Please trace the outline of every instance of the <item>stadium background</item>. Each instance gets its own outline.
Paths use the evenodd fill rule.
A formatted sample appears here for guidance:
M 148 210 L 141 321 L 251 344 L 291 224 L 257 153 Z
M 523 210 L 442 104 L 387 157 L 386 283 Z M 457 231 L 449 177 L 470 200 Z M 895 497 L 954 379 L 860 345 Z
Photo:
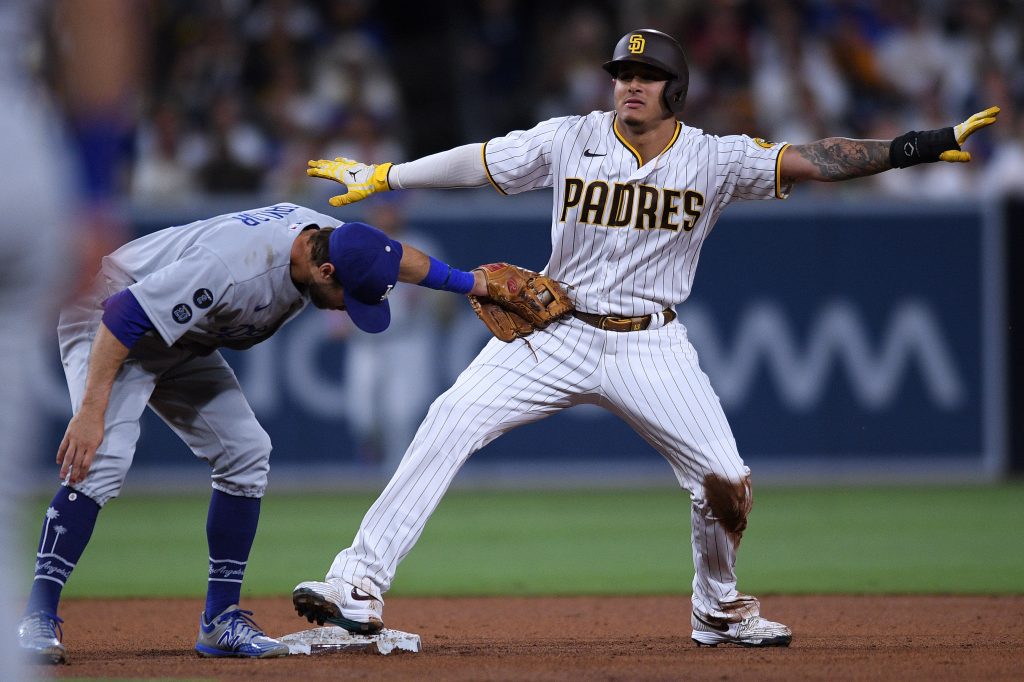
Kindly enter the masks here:
M 109 243 L 204 216 L 282 201 L 302 202 L 349 220 L 399 213 L 411 231 L 431 236 L 450 262 L 466 267 L 500 258 L 540 268 L 548 254 L 549 196 L 544 192 L 504 199 L 491 190 L 391 193 L 338 212 L 326 206 L 334 187 L 304 177 L 306 159 L 344 154 L 368 161 L 399 161 L 503 133 L 550 116 L 608 107 L 608 79 L 598 67 L 621 32 L 644 24 L 677 34 L 689 54 L 693 76 L 685 122 L 715 133 L 743 132 L 798 143 L 829 135 L 879 137 L 955 123 L 992 103 L 1003 107 L 999 123 L 971 139 L 969 165 L 937 164 L 842 184 L 799 186 L 791 200 L 730 207 L 706 246 L 693 297 L 680 310 L 755 476 L 756 502 L 740 560 L 742 585 L 799 634 L 791 654 L 725 659 L 688 647 L 688 502 L 657 455 L 622 425 L 599 413 L 573 410 L 493 442 L 470 462 L 436 512 L 387 599 L 391 626 L 421 628 L 436 656 L 383 662 L 378 673 L 420 679 L 432 662 L 463 662 L 469 680 L 503 662 L 514 679 L 532 663 L 569 675 L 583 661 L 607 679 L 608 656 L 632 666 L 621 677 L 638 677 L 659 657 L 610 617 L 618 636 L 592 634 L 610 608 L 675 614 L 660 636 L 672 673 L 797 680 L 793 666 L 811 659 L 822 677 L 917 677 L 997 679 L 978 671 L 1019 670 L 1024 546 L 1017 542 L 1024 489 L 1016 478 L 1024 464 L 1024 364 L 1018 330 L 1024 318 L 1024 201 L 1022 5 L 1008 1 L 807 0 L 803 2 L 436 2 L 424 5 L 299 0 L 129 1 L 133 16 L 109 36 L 133 38 L 134 85 L 100 118 L 102 142 L 116 142 L 112 183 L 101 191 L 85 182 L 83 210 L 68 217 L 68 232 L 96 230 Z M 345 366 L 360 338 L 339 333 L 344 316 L 309 311 L 269 342 L 232 358 L 254 408 L 274 439 L 273 471 L 243 596 L 271 633 L 297 628 L 286 594 L 296 582 L 321 575 L 388 477 L 390 465 L 366 454 L 353 435 L 353 407 L 362 400 L 345 389 Z M 205 578 L 207 473 L 163 425 L 149 417 L 122 498 L 109 505 L 65 595 L 71 675 L 210 677 L 217 668 L 187 668 Z M 34 399 L 46 422 L 29 470 L 12 492 L 34 494 L 25 511 L 24 568 L 29 571 L 38 525 L 56 480 L 52 454 L 66 424 L 68 405 L 54 340 L 39 348 Z M 85 0 L 37 1 L 44 36 L 24 50 L 60 106 L 68 97 L 55 56 L 70 52 L 61 12 Z M 437 394 L 485 341 L 482 327 L 463 306 L 444 319 L 430 372 Z M 500 614 L 479 639 L 502 597 L 586 595 L 594 601 L 525 600 L 530 625 L 515 629 Z M 557 641 L 536 618 L 566 602 L 582 632 Z M 96 128 L 65 107 L 73 139 L 87 147 Z M 335 675 L 337 667 L 310 660 L 309 677 Z M 349 659 L 352 672 L 376 670 L 374 661 Z M 288 661 L 280 679 L 290 679 L 300 661 Z M 102 72 L 77 84 L 95 88 Z
M 685 122 L 713 133 L 740 132 L 797 143 L 832 135 L 873 138 L 952 123 L 994 102 L 1004 109 L 998 125 L 971 140 L 972 164 L 938 164 L 838 185 L 800 185 L 788 201 L 734 207 L 726 213 L 705 251 L 694 294 L 679 312 L 726 407 L 743 453 L 761 480 L 994 480 L 1019 465 L 1012 415 L 1016 388 L 1013 338 L 1016 238 L 1009 226 L 1024 186 L 1022 9 L 1013 2 L 876 1 L 543 3 L 515 2 L 438 3 L 386 13 L 370 2 L 224 1 L 142 3 L 137 86 L 115 117 L 119 144 L 111 214 L 125 238 L 209 215 L 282 201 L 305 203 L 347 220 L 371 219 L 381 203 L 400 214 L 411 232 L 431 235 L 449 261 L 463 267 L 503 259 L 540 269 L 548 254 L 549 195 L 544 192 L 504 200 L 491 190 L 402 193 L 337 211 L 324 203 L 336 187 L 304 177 L 306 159 L 344 155 L 370 162 L 408 159 L 530 125 L 546 117 L 609 107 L 607 76 L 598 68 L 619 33 L 635 25 L 656 25 L 680 37 L 691 61 L 691 85 Z M 350 427 L 350 407 L 364 398 L 344 386 L 348 340 L 335 333 L 337 315 L 313 310 L 256 350 L 231 356 L 257 413 L 274 438 L 274 485 L 377 486 L 394 466 L 358 445 Z M 659 481 L 668 471 L 651 449 L 609 414 L 577 409 L 499 439 L 472 460 L 459 482 L 579 484 Z M 165 487 L 198 467 L 167 429 L 148 416 L 129 485 Z M 439 394 L 486 339 L 465 307 L 445 319 L 432 341 L 436 365 L 422 368 Z M 69 412 L 54 344 L 40 351 L 37 399 L 48 420 L 34 475 L 50 484 L 49 460 Z M 65 86 L 46 67 L 63 45 L 58 27 L 39 43 L 39 71 L 59 101 Z M 531 446 L 555 440 L 557 450 Z

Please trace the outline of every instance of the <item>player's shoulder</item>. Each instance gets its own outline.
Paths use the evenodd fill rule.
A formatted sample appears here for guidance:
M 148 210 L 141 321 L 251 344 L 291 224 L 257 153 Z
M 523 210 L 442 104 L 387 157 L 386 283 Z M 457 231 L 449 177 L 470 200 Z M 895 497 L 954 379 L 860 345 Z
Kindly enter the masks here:
M 579 138 L 581 134 L 585 135 L 602 131 L 611 131 L 614 118 L 614 112 L 600 111 L 593 111 L 587 114 L 570 115 L 551 118 L 537 124 L 536 129 L 540 131 L 547 130 L 550 135 L 556 139 L 567 137 Z
M 703 129 L 691 126 L 680 120 L 680 137 L 684 138 L 689 137 L 695 138 L 698 137 L 714 137 L 707 134 Z
M 561 131 L 610 127 L 614 116 L 614 112 L 594 111 L 587 114 L 582 114 L 553 117 L 539 122 L 535 125 L 536 130 L 551 129 Z
M 743 149 L 751 151 L 761 151 L 779 149 L 789 143 L 773 141 L 755 134 L 739 133 L 716 135 L 704 135 L 718 146 L 727 149 L 739 150 Z
M 239 281 L 256 277 L 267 271 L 281 266 L 290 260 L 290 247 L 297 235 L 307 228 L 314 225 L 320 227 L 337 226 L 341 221 L 303 206 L 288 202 L 279 202 L 270 205 L 223 214 L 211 220 L 210 224 L 197 241 L 195 245 L 215 254 L 232 274 L 232 278 Z
M 611 131 L 615 117 L 615 112 L 611 111 L 592 111 L 590 113 L 569 118 L 574 119 L 574 123 L 581 128 L 594 129 L 607 129 Z

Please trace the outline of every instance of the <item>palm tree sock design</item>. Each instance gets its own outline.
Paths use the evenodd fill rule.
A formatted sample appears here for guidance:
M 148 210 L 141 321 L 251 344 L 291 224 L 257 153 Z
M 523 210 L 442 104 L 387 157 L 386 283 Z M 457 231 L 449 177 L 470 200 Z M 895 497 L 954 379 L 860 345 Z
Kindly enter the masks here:
M 100 507 L 93 499 L 69 487 L 60 487 L 46 511 L 36 557 L 35 574 L 25 613 L 41 611 L 56 615 L 61 591 L 89 541 L 96 523 Z
M 215 489 L 211 496 L 207 521 L 207 534 L 209 553 L 209 576 L 205 612 L 208 622 L 230 605 L 239 603 L 242 583 L 250 551 L 257 529 L 261 503 L 261 498 L 251 498 L 231 495 Z

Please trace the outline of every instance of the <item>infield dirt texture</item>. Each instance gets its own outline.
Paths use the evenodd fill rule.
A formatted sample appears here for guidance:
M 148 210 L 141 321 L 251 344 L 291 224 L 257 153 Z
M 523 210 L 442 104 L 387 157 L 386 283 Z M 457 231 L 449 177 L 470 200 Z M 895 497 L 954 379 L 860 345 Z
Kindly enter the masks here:
M 697 648 L 689 638 L 689 601 L 683 597 L 615 597 L 445 598 L 394 597 L 385 602 L 387 626 L 422 635 L 423 652 L 385 656 L 362 652 L 345 652 L 267 660 L 200 660 L 193 651 L 200 599 L 69 600 L 63 605 L 70 665 L 40 670 L 57 678 L 236 680 L 676 680 L 1019 680 L 1024 669 L 1024 596 L 771 596 L 761 599 L 765 615 L 791 625 L 795 639 L 789 649 Z M 293 613 L 289 598 L 247 599 L 267 633 L 279 636 L 309 627 Z

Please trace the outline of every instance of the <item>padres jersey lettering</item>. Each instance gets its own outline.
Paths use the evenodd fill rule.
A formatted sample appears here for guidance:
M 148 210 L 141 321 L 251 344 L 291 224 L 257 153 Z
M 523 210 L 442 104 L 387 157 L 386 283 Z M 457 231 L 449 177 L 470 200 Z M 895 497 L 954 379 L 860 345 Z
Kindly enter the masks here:
M 788 194 L 777 182 L 777 158 L 786 145 L 769 143 L 743 135 L 713 136 L 679 122 L 671 143 L 661 154 L 641 166 L 636 152 L 616 133 L 614 112 L 595 112 L 588 115 L 550 119 L 528 130 L 493 139 L 484 145 L 484 159 L 491 182 L 503 193 L 512 194 L 544 187 L 554 187 L 552 231 L 553 251 L 545 272 L 555 279 L 572 283 L 576 307 L 586 312 L 631 316 L 649 315 L 686 300 L 691 290 L 700 251 L 723 207 L 733 199 L 770 199 Z M 637 253 L 649 254 L 638 263 Z
M 654 224 L 660 229 L 676 230 L 680 229 L 691 230 L 702 212 L 704 204 L 704 196 L 693 190 L 684 191 L 623 183 L 615 183 L 610 192 L 607 181 L 599 180 L 586 183 L 578 178 L 566 178 L 561 215 L 559 221 L 564 223 L 570 215 L 570 209 L 578 209 L 575 213 L 575 222 L 610 227 L 620 227 L 631 225 L 637 229 L 651 229 Z M 685 219 L 681 219 L 680 212 L 685 212 Z

